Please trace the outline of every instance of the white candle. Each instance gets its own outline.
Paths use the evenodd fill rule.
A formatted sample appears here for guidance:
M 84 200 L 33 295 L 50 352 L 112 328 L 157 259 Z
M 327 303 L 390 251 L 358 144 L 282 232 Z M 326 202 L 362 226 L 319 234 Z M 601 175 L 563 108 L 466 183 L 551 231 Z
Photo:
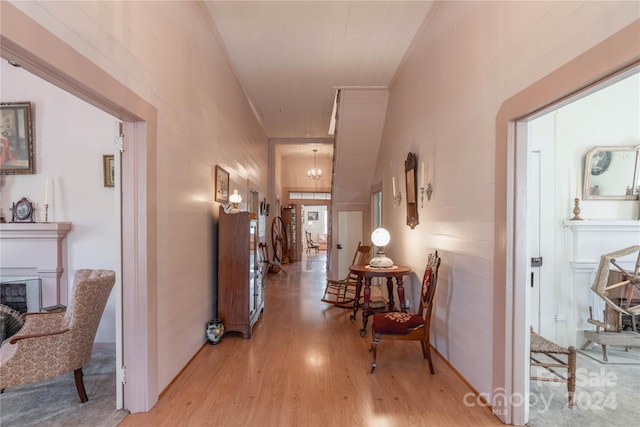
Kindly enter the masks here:
M 46 205 L 48 204 L 49 194 L 49 187 L 50 177 L 46 176 L 48 177 L 45 177 L 45 191 L 44 204 Z
M 238 189 L 234 190 L 234 195 L 238 195 L 238 190 L 236 190 Z
M 576 199 L 579 199 L 579 192 L 580 176 L 579 171 L 577 176 L 576 183 Z
M 392 192 L 394 198 L 396 195 L 396 194 L 395 177 L 392 177 Z
M 425 164 L 426 163 L 422 162 L 421 174 L 420 187 L 423 188 L 424 188 L 424 184 L 425 168 Z

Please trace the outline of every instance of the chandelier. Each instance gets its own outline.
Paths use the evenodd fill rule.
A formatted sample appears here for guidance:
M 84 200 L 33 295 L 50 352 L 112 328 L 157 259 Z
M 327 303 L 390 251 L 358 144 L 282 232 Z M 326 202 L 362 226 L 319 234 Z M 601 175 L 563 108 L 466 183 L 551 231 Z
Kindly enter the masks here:
M 316 165 L 316 155 L 317 149 L 313 149 L 314 155 L 314 163 L 313 168 L 308 170 L 307 173 L 308 177 L 312 179 L 317 180 L 321 178 L 322 176 L 322 172 Z

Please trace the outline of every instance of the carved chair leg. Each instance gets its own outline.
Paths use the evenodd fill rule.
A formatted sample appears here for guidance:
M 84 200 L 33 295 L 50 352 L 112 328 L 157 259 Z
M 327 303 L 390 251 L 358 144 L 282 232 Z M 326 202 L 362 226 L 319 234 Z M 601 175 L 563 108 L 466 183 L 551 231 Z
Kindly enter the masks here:
M 76 386 L 81 403 L 84 403 L 88 401 L 88 399 L 84 385 L 83 380 L 83 375 L 82 368 L 81 368 L 74 370 L 74 374 Z

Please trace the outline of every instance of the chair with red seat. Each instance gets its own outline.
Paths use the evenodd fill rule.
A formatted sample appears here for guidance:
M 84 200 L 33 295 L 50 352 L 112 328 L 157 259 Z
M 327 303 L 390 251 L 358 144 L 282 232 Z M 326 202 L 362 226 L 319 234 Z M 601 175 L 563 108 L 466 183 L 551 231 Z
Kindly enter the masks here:
M 423 278 L 418 314 L 411 315 L 403 312 L 395 312 L 377 313 L 373 315 L 372 330 L 372 344 L 370 350 L 373 355 L 371 373 L 374 373 L 376 367 L 377 347 L 381 339 L 406 340 L 421 340 L 423 355 L 428 361 L 431 374 L 435 374 L 430 352 L 429 334 L 430 330 L 430 322 L 438 276 L 438 272 L 441 260 L 437 252 L 429 255 L 426 269 Z

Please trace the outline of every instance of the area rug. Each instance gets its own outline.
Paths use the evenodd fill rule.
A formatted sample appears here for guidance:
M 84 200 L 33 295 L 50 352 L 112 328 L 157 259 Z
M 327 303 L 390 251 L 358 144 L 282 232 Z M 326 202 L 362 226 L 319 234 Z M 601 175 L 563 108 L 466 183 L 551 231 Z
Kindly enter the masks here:
M 636 347 L 632 347 L 626 352 L 624 347 L 614 346 L 607 346 L 607 362 L 604 361 L 601 347 L 598 345 L 591 345 L 588 349 L 582 350 L 578 350 L 578 352 L 602 364 L 640 365 L 640 348 Z
M 640 365 L 603 364 L 578 352 L 576 364 L 576 386 L 574 407 L 570 409 L 567 404 L 567 385 L 562 383 L 531 381 L 530 385 L 529 406 L 530 421 L 527 425 L 531 427 L 546 427 L 550 426 L 577 427 L 626 426 L 636 425 L 638 421 L 638 403 L 640 399 Z
M 85 388 L 89 398 L 88 402 L 81 404 L 76 389 L 73 373 L 36 383 L 6 389 L 0 396 L 0 426 L 66 426 L 116 427 L 129 412 L 116 409 L 115 350 L 107 349 L 94 350 L 90 363 L 83 368 Z

